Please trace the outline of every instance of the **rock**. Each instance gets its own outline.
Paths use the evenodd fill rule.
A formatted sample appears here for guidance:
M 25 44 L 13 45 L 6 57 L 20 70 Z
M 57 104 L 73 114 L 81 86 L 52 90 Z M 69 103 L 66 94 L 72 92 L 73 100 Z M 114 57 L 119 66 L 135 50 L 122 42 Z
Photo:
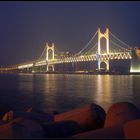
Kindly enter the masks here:
M 104 123 L 106 114 L 104 110 L 99 106 L 95 104 L 91 104 L 89 105 L 88 105 L 74 109 L 70 111 L 66 112 L 56 115 L 55 114 L 54 121 L 56 122 L 70 120 L 72 120 L 78 123 L 83 129 L 83 131 L 87 131 L 88 130 L 100 128 L 104 126 Z
M 128 139 L 140 139 L 140 119 L 135 119 L 137 120 L 130 121 L 123 125 L 125 126 L 123 127 L 124 129 L 125 138 Z
M 0 125 L 5 124 L 8 122 L 1 120 L 0 121 Z
M 6 122 L 13 120 L 14 119 L 13 115 L 13 111 L 8 111 L 10 112 L 5 113 L 2 118 L 3 121 L 8 121 Z
M 45 132 L 45 138 L 66 138 L 78 133 L 81 132 L 81 129 L 79 124 L 73 121 L 63 121 L 59 122 L 56 122 L 45 124 L 42 125 Z
M 0 118 L 1 120 L 3 116 L 6 112 L 10 111 L 10 108 L 4 106 L 0 106 Z
M 50 122 L 54 121 L 54 115 L 46 114 L 41 114 L 33 112 L 28 112 L 14 111 L 10 111 L 8 112 L 3 116 L 2 120 L 6 121 L 10 121 L 16 118 L 21 117 L 25 117 L 29 119 L 37 121 L 41 123 L 46 122 Z
M 33 110 L 33 108 L 31 107 L 27 109 L 26 112 L 32 112 Z
M 14 138 L 43 138 L 44 135 L 44 131 L 40 124 L 35 121 L 29 119 L 23 118 L 19 118 L 17 119 L 16 119 L 10 122 L 9 124 L 11 125 L 13 134 L 14 136 Z
M 140 112 L 136 106 L 134 104 L 126 102 L 120 102 L 112 105 L 108 110 L 106 117 L 104 128 L 99 129 L 91 131 L 90 131 L 83 133 L 72 136 L 74 138 L 140 138 L 139 132 L 140 126 L 140 119 L 137 118 L 140 118 Z M 139 120 L 136 120 L 137 119 Z
M 105 127 L 110 127 L 115 126 L 122 125 L 129 121 L 134 120 L 138 118 L 140 118 L 140 112 L 136 106 L 134 104 L 126 102 L 120 102 L 118 103 L 113 104 L 110 108 L 109 108 L 107 113 L 104 127 L 107 128 Z
M 123 127 L 121 126 L 116 126 L 114 127 L 102 128 L 95 130 L 90 131 L 82 133 L 72 136 L 72 138 L 80 139 L 81 137 L 81 139 L 84 138 L 88 138 L 86 139 L 91 138 L 124 138 L 124 136 Z
M 7 124 L 2 124 L 4 125 L 0 125 L 0 139 L 10 138 L 14 138 L 12 130 L 11 125 Z
M 48 114 L 52 115 L 59 114 L 59 112 L 57 111 L 49 111 L 45 112 L 41 110 L 35 109 L 31 107 L 27 109 L 26 112 L 32 112 L 42 114 Z
M 44 134 L 44 131 L 42 127 L 36 122 L 35 121 L 24 118 L 18 118 L 6 124 L 0 125 L 0 138 L 13 138 L 11 139 L 16 138 L 43 138 Z

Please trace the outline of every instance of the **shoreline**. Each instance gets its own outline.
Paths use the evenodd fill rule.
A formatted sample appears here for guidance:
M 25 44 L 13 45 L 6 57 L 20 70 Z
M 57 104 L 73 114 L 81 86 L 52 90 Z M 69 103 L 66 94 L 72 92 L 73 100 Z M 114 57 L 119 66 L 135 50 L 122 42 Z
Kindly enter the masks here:
M 123 72 L 33 72 L 35 73 L 29 72 L 0 72 L 0 74 L 73 74 L 80 75 L 78 74 L 91 75 L 140 75 L 140 72 L 127 72 L 129 73 Z

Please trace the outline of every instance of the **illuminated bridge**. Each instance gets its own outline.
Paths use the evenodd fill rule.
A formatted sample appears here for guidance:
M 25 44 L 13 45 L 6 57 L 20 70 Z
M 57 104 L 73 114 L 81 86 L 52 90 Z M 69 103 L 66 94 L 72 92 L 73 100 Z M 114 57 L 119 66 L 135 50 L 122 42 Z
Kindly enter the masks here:
M 98 28 L 98 29 L 87 44 L 78 52 L 72 55 L 60 55 L 60 51 L 54 46 L 54 42 L 50 47 L 47 42 L 46 45 L 41 55 L 36 61 L 22 64 L 15 65 L 7 68 L 1 68 L 1 70 L 22 70 L 27 69 L 25 70 L 32 69 L 32 72 L 36 72 L 36 68 L 38 67 L 45 66 L 45 70 L 43 71 L 55 71 L 55 65 L 60 64 L 71 63 L 84 62 L 93 61 L 97 62 L 97 68 L 96 68 L 99 72 L 101 69 L 101 64 L 104 63 L 105 63 L 106 67 L 106 71 L 109 71 L 110 67 L 110 65 L 109 61 L 112 60 L 125 60 L 132 59 L 132 47 L 128 45 L 119 39 L 112 33 L 110 32 L 108 28 L 106 29 L 105 33 L 101 33 L 100 28 Z M 105 42 L 103 46 L 103 44 L 101 41 L 103 38 Z M 130 71 L 134 71 L 132 67 L 131 67 Z

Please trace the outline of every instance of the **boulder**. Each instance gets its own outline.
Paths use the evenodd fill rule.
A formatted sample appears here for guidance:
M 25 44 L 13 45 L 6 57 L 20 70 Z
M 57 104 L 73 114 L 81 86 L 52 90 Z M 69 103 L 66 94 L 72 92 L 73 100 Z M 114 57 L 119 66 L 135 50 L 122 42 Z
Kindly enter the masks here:
M 137 120 L 130 121 L 123 125 L 125 126 L 123 126 L 124 130 L 125 138 L 128 139 L 140 139 L 140 119 L 135 119 Z
M 18 118 L 6 124 L 0 125 L 0 138 L 43 138 L 44 136 L 44 131 L 40 124 L 32 120 L 31 120 L 24 118 Z
M 114 126 L 116 127 L 101 128 L 99 129 L 86 132 L 77 134 L 77 135 L 72 136 L 72 138 L 80 139 L 85 138 L 95 138 L 93 139 L 98 138 L 124 138 L 124 137 L 123 127 L 121 126 Z
M 91 104 L 89 105 L 88 105 L 74 109 L 70 111 L 62 113 L 57 115 L 57 113 L 54 117 L 54 121 L 56 122 L 63 121 L 72 120 L 78 123 L 83 129 L 83 131 L 85 131 L 93 129 L 102 128 L 104 125 L 105 118 L 106 114 L 104 110 L 104 109 L 99 106 L 95 104 Z
M 13 115 L 13 111 L 8 111 L 10 112 L 7 112 L 3 115 L 2 120 L 5 121 L 9 122 L 10 121 L 14 119 Z
M 62 121 L 60 122 L 54 122 L 50 123 L 42 124 L 42 126 L 45 132 L 45 138 L 67 138 L 80 132 L 81 132 L 81 128 L 79 124 L 73 121 Z
M 12 130 L 11 125 L 7 124 L 4 124 L 0 125 L 0 139 L 7 139 L 8 138 L 9 139 L 14 138 Z
M 5 106 L 0 106 L 0 118 L 1 120 L 3 116 L 6 112 L 10 111 L 10 108 L 9 108 Z
M 104 127 L 107 128 L 105 127 L 110 127 L 115 126 L 122 125 L 129 121 L 134 120 L 138 118 L 140 118 L 140 112 L 137 107 L 133 104 L 128 102 L 120 102 L 118 103 L 113 104 L 110 108 L 109 108 L 107 113 Z
M 19 117 L 23 117 L 33 120 L 37 121 L 41 123 L 47 122 L 51 122 L 54 121 L 54 115 L 46 114 L 41 114 L 34 112 L 29 112 L 15 111 L 10 111 L 6 113 L 5 114 L 2 119 L 2 120 L 6 121 L 10 121 L 14 119 Z

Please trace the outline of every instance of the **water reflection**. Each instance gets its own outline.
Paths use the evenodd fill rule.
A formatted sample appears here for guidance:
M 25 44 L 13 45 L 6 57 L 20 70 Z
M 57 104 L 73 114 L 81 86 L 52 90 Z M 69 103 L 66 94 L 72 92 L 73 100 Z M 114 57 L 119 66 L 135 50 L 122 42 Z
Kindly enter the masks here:
M 131 95 L 133 98 L 133 103 L 135 103 L 140 109 L 140 75 L 133 75 L 135 76 L 131 76 L 132 81 L 133 81 L 132 85 L 131 89 L 132 87 L 132 95 Z
M 83 87 L 83 81 L 85 80 L 79 80 L 83 78 L 83 76 L 67 75 L 47 75 L 45 78 L 45 86 L 46 84 L 45 92 L 46 96 L 45 101 L 46 106 L 51 109 L 51 108 L 55 108 L 55 110 L 64 111 L 68 109 L 69 108 L 73 108 L 79 104 L 80 98 L 82 98 L 83 92 L 85 91 L 81 90 L 85 87 Z M 79 89 L 81 88 L 82 86 L 82 89 Z
M 96 98 L 95 99 L 98 104 L 103 106 L 103 108 L 107 109 L 110 104 L 112 103 L 112 99 L 111 94 L 112 96 L 111 92 L 112 94 L 112 81 L 111 76 L 107 75 L 98 75 L 97 78 L 97 90 L 95 91 L 96 95 Z
M 102 106 L 106 111 L 113 103 L 123 101 L 127 101 L 135 103 L 140 108 L 140 97 L 139 93 L 140 89 L 139 82 L 140 84 L 140 76 L 132 75 L 87 75 L 63 74 L 19 74 L 17 75 L 10 75 L 4 76 L 0 78 L 1 105 L 3 104 L 10 106 L 14 109 L 26 109 L 31 106 L 38 110 L 48 111 L 55 110 L 61 112 L 66 111 L 79 106 L 92 103 L 96 103 Z
M 112 98 L 113 102 L 124 101 L 128 101 L 132 102 L 133 100 L 133 89 L 132 91 L 133 87 L 132 89 L 133 85 L 133 81 L 131 76 L 127 75 L 120 75 L 116 76 L 112 76 L 113 80 L 113 89 L 112 87 L 113 91 L 112 90 L 113 94 Z
M 34 90 L 34 75 L 30 74 L 18 74 L 17 79 L 18 77 L 18 81 L 17 83 L 18 85 L 17 90 L 17 94 L 21 96 L 20 97 L 21 99 L 19 100 L 20 102 L 19 106 L 16 108 L 19 110 L 26 110 L 28 108 L 33 106 L 33 100 L 32 102 Z
M 28 94 L 33 92 L 33 88 L 34 84 L 33 86 L 34 82 L 34 78 L 33 80 L 34 76 L 30 74 L 19 74 L 18 79 L 18 88 L 22 93 L 27 94 Z

